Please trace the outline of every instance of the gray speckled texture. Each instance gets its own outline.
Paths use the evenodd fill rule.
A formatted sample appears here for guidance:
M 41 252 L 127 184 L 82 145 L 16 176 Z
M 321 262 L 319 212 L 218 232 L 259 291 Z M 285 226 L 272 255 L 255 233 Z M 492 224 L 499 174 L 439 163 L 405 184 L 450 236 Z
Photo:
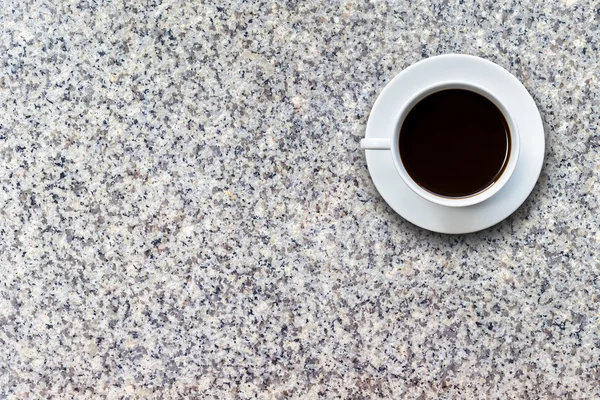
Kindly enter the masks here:
M 214 5 L 180 1 L 4 1 L 0 12 L 0 398 L 150 399 L 155 398 L 257 399 L 378 398 L 598 398 L 600 394 L 600 207 L 599 62 L 600 8 L 591 1 L 500 1 L 483 5 L 449 2 L 292 2 L 288 6 L 238 1 Z M 358 146 L 371 106 L 386 83 L 407 66 L 426 57 L 451 52 L 474 54 L 493 61 L 515 74 L 531 92 L 541 112 L 547 132 L 547 158 L 538 184 L 525 204 L 507 220 L 481 233 L 448 237 L 421 230 L 396 215 L 377 194 Z

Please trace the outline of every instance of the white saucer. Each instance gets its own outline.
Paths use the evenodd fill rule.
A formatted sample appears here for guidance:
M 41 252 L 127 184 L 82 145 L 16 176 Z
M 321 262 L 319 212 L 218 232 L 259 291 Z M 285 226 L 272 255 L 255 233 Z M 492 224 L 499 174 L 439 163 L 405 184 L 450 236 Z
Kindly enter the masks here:
M 382 129 L 396 123 L 397 112 L 414 94 L 429 86 L 443 82 L 456 80 L 475 84 L 491 90 L 506 106 L 518 127 L 520 138 L 520 152 L 517 165 L 511 178 L 501 190 L 488 200 L 472 206 L 456 208 L 438 205 L 424 199 L 411 190 L 398 175 L 390 150 L 365 150 L 368 168 L 375 186 L 388 204 L 401 216 L 412 223 L 423 228 L 441 233 L 460 234 L 483 230 L 503 220 L 515 211 L 526 199 L 533 189 L 541 171 L 545 150 L 545 138 L 541 117 L 533 99 L 518 79 L 497 64 L 474 56 L 453 54 L 433 57 L 414 64 L 397 75 L 384 89 L 376 101 L 370 114 L 366 131 L 366 138 L 380 138 L 391 129 Z

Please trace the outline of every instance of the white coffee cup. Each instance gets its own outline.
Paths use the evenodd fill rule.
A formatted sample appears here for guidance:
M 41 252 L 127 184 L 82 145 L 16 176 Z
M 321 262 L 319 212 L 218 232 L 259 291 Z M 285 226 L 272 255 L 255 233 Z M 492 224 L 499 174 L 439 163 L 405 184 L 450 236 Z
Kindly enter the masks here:
M 393 159 L 397 171 L 404 182 L 409 188 L 424 199 L 443 206 L 456 207 L 462 207 L 474 205 L 488 199 L 498 192 L 508 182 L 516 167 L 519 154 L 519 134 L 516 124 L 504 104 L 489 90 L 471 83 L 453 81 L 434 85 L 419 92 L 403 105 L 399 105 L 397 123 L 388 128 L 394 132 L 381 132 L 381 138 L 368 138 L 362 139 L 360 144 L 362 149 L 371 150 L 389 151 Z M 399 143 L 400 130 L 406 117 L 411 110 L 419 101 L 432 94 L 446 89 L 460 89 L 472 91 L 483 96 L 489 100 L 501 111 L 508 125 L 511 143 L 508 162 L 499 178 L 491 185 L 485 189 L 473 195 L 462 197 L 447 197 L 433 193 L 423 188 L 412 179 L 404 167 L 400 154 Z

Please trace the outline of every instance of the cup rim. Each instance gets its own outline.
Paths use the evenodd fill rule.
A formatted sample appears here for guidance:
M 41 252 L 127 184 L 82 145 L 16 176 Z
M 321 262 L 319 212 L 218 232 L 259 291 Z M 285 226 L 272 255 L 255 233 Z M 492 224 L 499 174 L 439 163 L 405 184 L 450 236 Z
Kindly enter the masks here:
M 488 89 L 470 82 L 462 81 L 447 81 L 431 85 L 414 94 L 401 109 L 394 127 L 394 134 L 392 140 L 392 153 L 395 166 L 402 179 L 411 190 L 424 199 L 443 206 L 454 207 L 462 207 L 471 206 L 482 202 L 490 198 L 502 189 L 512 175 L 516 167 L 520 149 L 518 128 L 513 118 L 504 103 Z M 497 106 L 504 117 L 508 125 L 511 138 L 511 149 L 508 162 L 499 179 L 488 187 L 475 194 L 463 197 L 449 197 L 438 195 L 423 188 L 412 179 L 406 170 L 402 162 L 398 145 L 399 141 L 400 129 L 407 115 L 417 103 L 427 96 L 440 91 L 450 89 L 458 89 L 469 90 L 485 97 Z

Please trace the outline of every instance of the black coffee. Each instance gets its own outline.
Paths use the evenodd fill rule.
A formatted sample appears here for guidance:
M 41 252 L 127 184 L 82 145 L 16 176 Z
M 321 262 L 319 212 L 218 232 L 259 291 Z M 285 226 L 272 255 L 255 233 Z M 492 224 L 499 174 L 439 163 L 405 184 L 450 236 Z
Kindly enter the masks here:
M 471 91 L 458 89 L 450 89 L 434 93 L 421 100 L 411 109 L 402 125 L 400 132 L 399 147 L 402 163 L 413 180 L 422 187 L 432 193 L 448 197 L 464 197 L 476 194 L 492 185 L 501 175 L 507 163 L 511 145 L 508 125 L 501 111 L 489 100 L 483 96 Z

